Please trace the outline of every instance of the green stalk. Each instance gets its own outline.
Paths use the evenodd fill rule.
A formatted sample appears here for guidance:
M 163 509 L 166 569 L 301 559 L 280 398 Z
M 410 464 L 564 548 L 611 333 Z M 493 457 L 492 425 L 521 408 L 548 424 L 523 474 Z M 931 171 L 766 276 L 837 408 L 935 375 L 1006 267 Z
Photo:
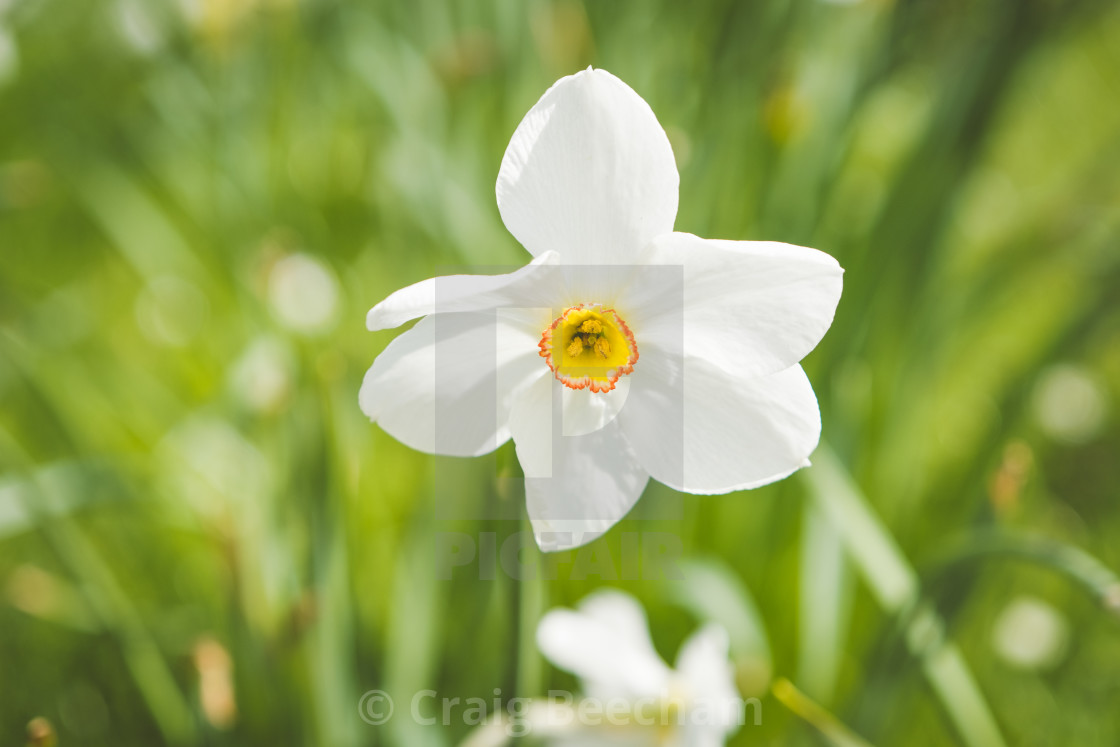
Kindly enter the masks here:
M 536 629 L 545 607 L 545 581 L 541 578 L 543 569 L 539 550 L 532 539 L 533 534 L 531 525 L 527 518 L 523 522 L 523 540 L 523 557 L 528 556 L 532 561 L 520 565 L 522 575 L 518 585 L 518 635 L 516 685 L 516 696 L 529 697 L 541 694 L 544 680 L 543 663 L 536 645 Z
M 943 623 L 931 607 L 921 603 L 918 576 L 887 529 L 875 516 L 868 502 L 840 461 L 823 443 L 814 454 L 814 466 L 804 472 L 814 499 L 839 533 L 850 558 L 884 611 L 899 618 L 908 617 L 905 632 L 909 651 L 920 661 L 923 673 L 968 747 L 1003 747 L 1005 743 L 995 718 L 959 649 L 945 638 Z
M 795 714 L 815 727 L 832 747 L 871 747 L 870 743 L 853 732 L 836 717 L 793 685 L 788 679 L 778 678 L 772 685 L 771 691 L 775 698 Z
M 47 491 L 37 490 L 38 495 L 25 501 L 29 512 L 36 516 L 39 530 L 67 568 L 84 588 L 89 602 L 101 624 L 116 636 L 126 665 L 165 740 L 170 744 L 193 744 L 197 741 L 196 725 L 192 710 L 156 642 L 147 629 L 140 614 L 105 560 L 79 527 L 60 509 L 48 517 L 40 516 L 39 505 L 50 505 L 54 499 Z M 36 485 L 33 475 L 28 481 L 28 485 Z
M 82 530 L 70 517 L 65 504 L 56 491 L 46 489 L 34 469 L 32 459 L 8 433 L 0 428 L 0 443 L 5 447 L 6 459 L 14 463 L 16 474 L 22 473 L 29 490 L 21 495 L 27 515 L 33 518 L 37 529 L 83 591 L 86 599 L 101 625 L 116 637 L 126 666 L 167 744 L 194 744 L 197 740 L 197 728 L 194 713 L 156 641 L 109 564 Z M 79 486 L 66 486 L 77 491 Z

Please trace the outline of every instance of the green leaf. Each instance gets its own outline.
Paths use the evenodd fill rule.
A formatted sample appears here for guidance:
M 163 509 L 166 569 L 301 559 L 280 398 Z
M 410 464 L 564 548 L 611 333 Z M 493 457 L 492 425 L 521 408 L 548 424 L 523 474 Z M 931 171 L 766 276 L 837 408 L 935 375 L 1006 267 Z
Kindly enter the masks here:
M 869 503 L 840 461 L 827 446 L 822 444 L 814 454 L 814 466 L 804 472 L 816 503 L 838 530 L 853 563 L 886 613 L 900 618 L 914 611 L 907 626 L 906 637 L 911 653 L 919 659 L 926 678 L 942 703 L 965 743 L 971 747 L 998 747 L 1005 744 L 996 720 L 958 648 L 945 639 L 942 622 L 933 609 L 920 603 L 920 589 L 917 575 L 886 527 L 876 517 Z

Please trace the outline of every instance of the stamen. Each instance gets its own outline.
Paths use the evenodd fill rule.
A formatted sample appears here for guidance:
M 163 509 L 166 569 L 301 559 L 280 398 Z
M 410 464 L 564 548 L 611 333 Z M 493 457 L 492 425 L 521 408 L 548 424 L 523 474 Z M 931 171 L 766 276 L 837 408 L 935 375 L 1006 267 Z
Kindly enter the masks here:
M 558 380 L 573 389 L 589 388 L 593 393 L 612 391 L 621 375 L 630 374 L 638 358 L 637 346 L 629 328 L 613 309 L 605 309 L 599 304 L 581 305 L 567 308 L 544 332 L 539 345 L 540 352 Z M 554 348 L 565 353 L 554 358 Z

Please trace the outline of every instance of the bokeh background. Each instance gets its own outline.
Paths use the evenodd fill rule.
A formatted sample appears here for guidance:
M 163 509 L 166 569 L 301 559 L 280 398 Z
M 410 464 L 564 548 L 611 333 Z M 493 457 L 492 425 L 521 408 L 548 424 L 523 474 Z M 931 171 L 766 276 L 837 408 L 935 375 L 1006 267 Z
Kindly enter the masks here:
M 1109 0 L 643 2 L 234 0 L 2 0 L 0 25 L 0 744 L 453 745 L 468 735 L 468 726 L 420 727 L 404 717 L 374 728 L 357 717 L 358 696 L 375 687 L 406 696 L 428 686 L 449 697 L 532 696 L 576 683 L 536 657 L 531 631 L 540 612 L 607 584 L 631 591 L 647 606 L 656 645 L 670 661 L 683 638 L 708 616 L 731 626 L 741 691 L 760 700 L 764 723 L 745 727 L 731 744 L 844 745 L 838 722 L 875 745 L 1114 745 L 1120 742 L 1120 501 L 1120 5 Z M 825 249 L 846 267 L 846 287 L 832 331 L 805 363 L 821 401 L 825 441 L 812 469 L 780 484 L 732 496 L 684 497 L 652 482 L 634 515 L 593 547 L 610 560 L 601 575 L 532 582 L 467 565 L 440 579 L 438 537 L 449 531 L 504 540 L 524 528 L 517 520 L 446 520 L 435 508 L 450 499 L 470 516 L 521 498 L 508 488 L 518 468 L 508 444 L 492 460 L 438 460 L 410 451 L 367 422 L 356 405 L 362 373 L 395 333 L 366 333 L 364 311 L 394 289 L 454 266 L 520 265 L 527 256 L 500 223 L 492 191 L 503 150 L 520 118 L 554 80 L 591 64 L 614 72 L 646 98 L 668 131 L 682 176 L 678 229 L 709 237 L 780 240 Z M 681 536 L 691 583 L 621 578 L 622 534 L 651 530 Z M 459 492 L 436 497 L 451 470 Z

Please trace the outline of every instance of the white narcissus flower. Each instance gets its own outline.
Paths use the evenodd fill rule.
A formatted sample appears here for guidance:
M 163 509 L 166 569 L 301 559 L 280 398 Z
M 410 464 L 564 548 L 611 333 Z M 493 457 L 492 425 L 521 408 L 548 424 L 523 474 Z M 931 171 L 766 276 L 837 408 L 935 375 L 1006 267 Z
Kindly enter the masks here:
M 507 148 L 497 180 L 497 203 L 505 225 L 534 257 L 530 264 L 507 275 L 437 277 L 397 291 L 368 312 L 369 330 L 387 329 L 424 317 L 387 347 L 367 373 L 360 392 L 360 406 L 370 418 L 403 443 L 429 453 L 468 457 L 488 453 L 512 437 L 525 475 L 528 511 L 539 544 L 546 550 L 568 549 L 593 540 L 626 515 L 651 477 L 682 492 L 712 494 L 756 487 L 784 478 L 804 465 L 820 439 L 820 414 L 814 393 L 798 362 L 816 346 L 831 324 L 842 286 L 842 270 L 831 256 L 812 249 L 772 242 L 709 240 L 674 231 L 679 181 L 669 141 L 647 103 L 607 71 L 589 69 L 556 82 L 522 120 Z
M 712 747 L 721 744 L 743 724 L 744 705 L 734 685 L 734 669 L 729 659 L 728 634 L 716 623 L 705 624 L 682 644 L 674 668 L 670 668 L 654 650 L 643 609 L 633 597 L 616 590 L 601 590 L 583 599 L 577 610 L 553 609 L 543 616 L 536 631 L 540 652 L 556 666 L 577 675 L 587 697 L 604 704 L 620 700 L 632 704 L 632 725 L 658 731 L 660 743 L 684 747 Z

